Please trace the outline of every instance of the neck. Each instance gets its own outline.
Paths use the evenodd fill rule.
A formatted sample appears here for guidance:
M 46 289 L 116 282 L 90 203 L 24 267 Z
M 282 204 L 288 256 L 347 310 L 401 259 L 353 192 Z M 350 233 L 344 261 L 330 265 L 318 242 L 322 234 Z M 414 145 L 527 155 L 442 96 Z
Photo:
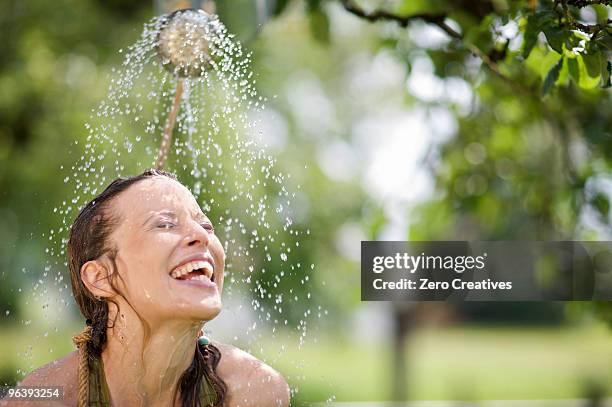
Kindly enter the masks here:
M 175 404 L 173 399 L 178 390 L 180 378 L 193 361 L 198 333 L 201 328 L 201 322 L 171 321 L 152 327 L 144 324 L 125 303 L 121 308 L 121 312 L 112 328 L 107 328 L 107 344 L 102 354 L 102 358 L 107 382 L 113 405 L 170 406 Z M 113 321 L 115 312 L 109 312 L 109 321 Z M 177 403 L 180 398 L 177 393 Z

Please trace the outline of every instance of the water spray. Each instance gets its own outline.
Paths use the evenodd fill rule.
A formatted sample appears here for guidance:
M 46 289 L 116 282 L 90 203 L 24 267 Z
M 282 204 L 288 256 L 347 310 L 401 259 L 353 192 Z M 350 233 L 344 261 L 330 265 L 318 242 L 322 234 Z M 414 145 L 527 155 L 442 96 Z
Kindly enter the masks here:
M 183 80 L 187 77 L 200 77 L 209 69 L 213 68 L 213 59 L 211 55 L 210 41 L 217 32 L 218 28 L 218 18 L 200 9 L 181 9 L 168 14 L 159 32 L 157 43 L 157 50 L 162 66 L 178 78 L 173 104 L 165 123 L 162 140 L 156 163 L 156 169 L 162 169 L 166 160 L 172 140 L 172 131 L 180 108 L 180 104 L 183 92 Z

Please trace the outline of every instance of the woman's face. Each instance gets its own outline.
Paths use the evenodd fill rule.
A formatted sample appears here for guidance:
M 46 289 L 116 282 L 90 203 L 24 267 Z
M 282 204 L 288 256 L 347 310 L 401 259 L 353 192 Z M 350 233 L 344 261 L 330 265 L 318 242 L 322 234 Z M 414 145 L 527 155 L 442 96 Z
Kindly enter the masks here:
M 112 201 L 110 210 L 121 220 L 110 237 L 111 243 L 117 250 L 116 260 L 117 272 L 120 277 L 113 280 L 115 285 L 125 299 L 140 317 L 149 323 L 154 324 L 169 320 L 207 321 L 213 318 L 220 312 L 221 304 L 220 294 L 222 290 L 225 254 L 222 246 L 215 234 L 210 220 L 204 215 L 192 194 L 181 184 L 166 177 L 159 176 L 142 180 L 131 186 Z

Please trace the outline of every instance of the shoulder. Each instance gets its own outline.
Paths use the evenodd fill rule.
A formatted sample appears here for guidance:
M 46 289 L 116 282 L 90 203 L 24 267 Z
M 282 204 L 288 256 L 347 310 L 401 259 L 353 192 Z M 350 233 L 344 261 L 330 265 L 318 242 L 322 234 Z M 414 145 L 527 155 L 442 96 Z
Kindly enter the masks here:
M 29 386 L 36 387 L 57 386 L 63 388 L 64 396 L 62 400 L 50 402 L 48 400 L 45 405 L 54 406 L 73 406 L 76 402 L 76 394 L 77 370 L 78 356 L 77 352 L 72 352 L 63 358 L 53 361 L 33 371 L 17 384 L 17 386 Z M 0 407 L 13 407 L 40 406 L 40 400 L 26 401 L 6 401 L 0 401 Z
M 289 386 L 281 374 L 269 366 L 248 353 L 233 346 L 214 342 L 213 344 L 221 351 L 221 358 L 218 368 L 218 373 L 228 385 L 229 407 L 284 407 L 289 406 L 290 396 Z

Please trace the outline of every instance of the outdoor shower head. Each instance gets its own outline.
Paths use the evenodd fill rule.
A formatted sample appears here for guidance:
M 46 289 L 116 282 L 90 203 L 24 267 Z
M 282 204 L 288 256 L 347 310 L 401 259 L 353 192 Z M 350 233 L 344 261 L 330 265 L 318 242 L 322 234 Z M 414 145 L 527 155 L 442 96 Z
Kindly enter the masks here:
M 194 77 L 200 76 L 211 67 L 212 60 L 210 43 L 214 37 L 219 35 L 220 25 L 217 17 L 199 9 L 181 9 L 167 15 L 158 34 L 157 51 L 163 66 L 171 72 L 183 77 L 189 76 Z

